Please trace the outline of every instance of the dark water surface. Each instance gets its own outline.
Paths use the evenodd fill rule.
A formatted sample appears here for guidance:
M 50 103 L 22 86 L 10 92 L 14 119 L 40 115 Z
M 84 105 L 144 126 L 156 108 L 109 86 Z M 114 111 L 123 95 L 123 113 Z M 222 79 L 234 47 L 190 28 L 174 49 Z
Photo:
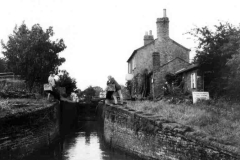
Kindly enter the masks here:
M 59 142 L 52 146 L 48 148 L 44 148 L 36 152 L 30 156 L 25 158 L 27 160 L 136 160 L 140 158 L 138 158 L 127 155 L 125 153 L 118 150 L 111 149 L 104 141 L 103 136 L 103 127 L 100 122 L 94 121 L 87 121 L 83 122 L 79 122 L 77 129 L 66 136 Z

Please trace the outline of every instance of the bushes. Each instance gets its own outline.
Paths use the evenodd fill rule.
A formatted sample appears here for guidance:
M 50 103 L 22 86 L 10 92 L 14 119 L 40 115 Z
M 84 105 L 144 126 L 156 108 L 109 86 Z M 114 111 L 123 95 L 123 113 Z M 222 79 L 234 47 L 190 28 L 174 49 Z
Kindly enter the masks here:
M 182 96 L 184 94 L 183 85 L 183 81 L 181 77 L 177 75 L 170 73 L 166 73 L 165 78 L 166 81 L 163 88 L 164 90 L 164 95 L 180 96 Z
M 239 39 L 240 35 L 240 26 L 234 26 L 227 22 L 223 23 L 219 23 L 212 28 L 206 26 L 199 28 L 198 27 L 189 32 L 194 38 L 198 43 L 196 50 L 196 55 L 194 58 L 194 63 L 199 65 L 199 69 L 204 72 L 204 90 L 209 91 L 211 96 L 215 97 L 226 96 L 230 96 L 230 98 L 240 98 L 239 90 L 240 92 L 239 77 L 239 67 L 240 57 L 239 53 L 240 43 Z

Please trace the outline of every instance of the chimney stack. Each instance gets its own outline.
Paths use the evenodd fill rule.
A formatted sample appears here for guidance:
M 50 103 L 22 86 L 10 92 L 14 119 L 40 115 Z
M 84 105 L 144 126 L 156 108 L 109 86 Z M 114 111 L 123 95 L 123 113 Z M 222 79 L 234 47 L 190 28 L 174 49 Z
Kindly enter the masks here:
M 169 38 L 169 20 L 167 16 L 166 15 L 166 9 L 164 9 L 163 12 L 163 18 L 157 18 L 157 23 L 156 21 L 157 25 L 157 36 L 158 40 L 162 41 Z
M 149 33 L 149 35 L 147 31 L 145 34 L 144 39 L 144 45 L 146 45 L 152 42 L 153 40 L 154 42 L 154 38 L 152 34 L 152 32 L 150 29 Z
M 153 64 L 153 71 L 154 73 L 159 71 L 160 69 L 160 56 L 159 52 L 153 52 L 152 56 Z

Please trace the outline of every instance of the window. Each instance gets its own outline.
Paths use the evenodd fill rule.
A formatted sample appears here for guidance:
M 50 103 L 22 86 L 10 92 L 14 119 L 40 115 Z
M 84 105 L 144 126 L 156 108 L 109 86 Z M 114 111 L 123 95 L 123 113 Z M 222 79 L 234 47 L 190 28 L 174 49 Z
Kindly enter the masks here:
M 196 73 L 192 73 L 191 76 L 191 88 L 194 89 L 196 88 Z
M 133 71 L 136 67 L 136 63 L 135 56 L 132 60 L 132 64 L 133 68 L 132 67 Z
M 132 65 L 130 61 L 128 64 L 128 73 L 131 74 L 132 72 Z
M 136 64 L 135 57 L 133 58 L 132 59 L 128 64 L 128 73 L 131 74 L 136 67 Z

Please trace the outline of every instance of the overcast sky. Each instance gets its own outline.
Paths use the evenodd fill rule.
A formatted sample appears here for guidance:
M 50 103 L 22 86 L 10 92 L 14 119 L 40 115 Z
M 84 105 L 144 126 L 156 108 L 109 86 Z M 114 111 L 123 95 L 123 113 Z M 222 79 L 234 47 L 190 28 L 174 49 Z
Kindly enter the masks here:
M 78 88 L 83 90 L 90 85 L 95 86 L 105 87 L 108 75 L 112 75 L 121 84 L 125 84 L 125 76 L 127 73 L 127 60 L 135 49 L 140 48 L 143 44 L 143 37 L 146 31 L 152 30 L 155 39 L 156 37 L 156 19 L 163 17 L 163 9 L 167 9 L 167 16 L 170 20 L 169 27 L 170 37 L 179 43 L 192 50 L 191 59 L 194 54 L 194 49 L 197 45 L 193 40 L 190 35 L 186 35 L 185 33 L 196 27 L 211 26 L 227 21 L 235 25 L 239 25 L 240 21 L 240 4 L 239 0 L 150 0 L 0 0 L 1 7 L 0 12 L 1 17 L 0 34 L 0 38 L 7 42 L 9 34 L 12 34 L 15 25 L 21 25 L 24 20 L 29 28 L 34 24 L 38 23 L 45 29 L 52 25 L 55 33 L 54 38 L 63 38 L 67 48 L 59 55 L 66 58 L 66 62 L 59 69 L 66 69 L 70 74 L 70 76 L 76 78 Z

